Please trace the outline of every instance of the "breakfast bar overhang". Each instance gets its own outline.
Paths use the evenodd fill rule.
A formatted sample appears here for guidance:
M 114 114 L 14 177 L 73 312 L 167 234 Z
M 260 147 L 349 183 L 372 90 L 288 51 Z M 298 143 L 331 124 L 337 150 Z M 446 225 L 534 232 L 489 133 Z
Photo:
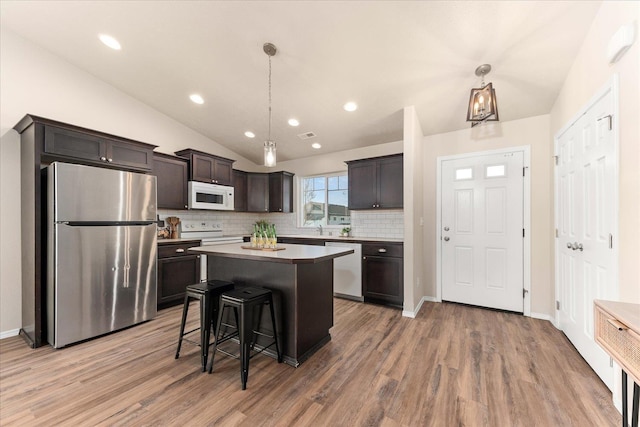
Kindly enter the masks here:
M 215 246 L 203 246 L 189 249 L 189 251 L 207 256 L 207 278 L 232 281 L 237 286 L 255 286 L 267 288 L 273 291 L 279 332 L 284 351 L 284 362 L 296 367 L 331 339 L 329 330 L 333 325 L 333 259 L 355 252 L 348 248 L 285 244 L 281 244 L 278 251 L 268 251 L 257 249 L 244 249 L 242 244 L 235 243 Z

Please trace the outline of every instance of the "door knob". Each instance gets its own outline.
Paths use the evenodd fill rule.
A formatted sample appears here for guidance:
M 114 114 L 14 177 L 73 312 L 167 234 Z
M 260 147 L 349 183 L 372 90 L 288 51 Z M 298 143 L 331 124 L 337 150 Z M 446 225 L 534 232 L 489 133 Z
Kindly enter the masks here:
M 567 244 L 567 248 L 572 249 L 573 249 L 573 247 L 571 243 L 569 241 Z
M 448 231 L 451 229 L 447 226 L 445 226 L 444 229 L 444 231 Z
M 583 244 L 578 244 L 576 241 L 575 245 L 575 249 L 580 250 L 578 251 L 583 251 Z
M 444 241 L 448 241 L 451 239 L 447 236 L 445 236 L 444 239 Z

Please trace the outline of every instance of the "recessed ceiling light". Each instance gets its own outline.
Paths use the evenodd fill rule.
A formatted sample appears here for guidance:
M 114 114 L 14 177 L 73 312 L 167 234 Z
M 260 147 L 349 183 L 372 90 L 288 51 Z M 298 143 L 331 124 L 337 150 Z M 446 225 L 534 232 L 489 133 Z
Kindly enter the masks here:
M 344 110 L 351 112 L 356 110 L 358 108 L 356 103 L 354 102 L 348 102 L 343 106 Z
M 247 131 L 243 134 L 247 137 L 250 138 L 254 138 L 255 136 L 255 134 L 254 133 L 250 131 Z
M 100 34 L 99 37 L 102 43 L 111 48 L 115 50 L 121 50 L 121 46 L 119 42 L 114 38 L 111 36 L 104 34 Z
M 204 102 L 204 100 L 201 95 L 197 94 L 193 94 L 189 96 L 189 97 L 191 101 L 197 104 L 203 104 Z
M 297 119 L 293 118 L 292 118 L 288 120 L 288 124 L 293 127 L 295 127 L 299 126 L 299 121 Z
M 317 143 L 313 143 L 312 146 L 311 144 L 312 148 L 316 149 L 320 149 L 321 148 L 321 144 L 320 144 L 316 142 Z

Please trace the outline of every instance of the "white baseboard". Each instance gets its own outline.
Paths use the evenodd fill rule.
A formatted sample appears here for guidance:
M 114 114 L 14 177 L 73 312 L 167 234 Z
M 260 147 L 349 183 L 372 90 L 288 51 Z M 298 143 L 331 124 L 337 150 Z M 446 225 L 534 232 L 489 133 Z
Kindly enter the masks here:
M 413 318 L 417 317 L 416 316 L 419 312 L 424 302 L 438 302 L 436 298 L 434 297 L 429 296 L 426 296 L 422 297 L 418 305 L 415 309 L 414 311 L 404 310 L 403 309 L 402 316 L 404 317 Z
M 20 328 L 16 329 L 7 331 L 0 332 L 0 339 L 8 338 L 11 337 L 19 335 Z
M 555 325 L 555 319 L 554 317 L 547 314 L 531 312 L 530 315 L 530 317 L 537 319 L 544 320 L 546 320 L 550 322 Z

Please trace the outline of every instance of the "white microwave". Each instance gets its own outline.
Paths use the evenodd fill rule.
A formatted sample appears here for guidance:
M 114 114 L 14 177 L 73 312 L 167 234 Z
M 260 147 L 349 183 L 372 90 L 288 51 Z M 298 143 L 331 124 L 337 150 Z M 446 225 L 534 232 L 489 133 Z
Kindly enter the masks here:
M 188 184 L 188 209 L 219 210 L 234 210 L 234 187 L 191 181 Z

